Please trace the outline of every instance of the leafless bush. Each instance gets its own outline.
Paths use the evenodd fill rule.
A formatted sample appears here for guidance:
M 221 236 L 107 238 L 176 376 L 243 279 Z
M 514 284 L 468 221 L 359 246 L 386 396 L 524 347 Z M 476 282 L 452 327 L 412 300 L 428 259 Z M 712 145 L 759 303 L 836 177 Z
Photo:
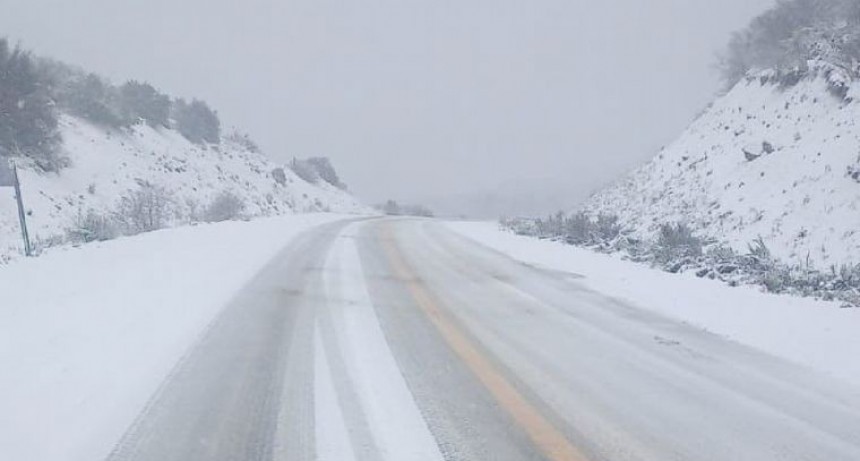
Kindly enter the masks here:
M 526 218 L 513 218 L 501 217 L 499 223 L 501 229 L 513 231 L 516 235 L 531 236 L 536 236 L 536 231 L 535 220 Z
M 71 242 L 78 243 L 86 243 L 96 241 L 104 241 L 113 239 L 119 236 L 120 232 L 116 222 L 112 217 L 101 214 L 93 210 L 89 210 L 85 213 L 79 212 L 73 222 L 72 226 L 66 230 L 67 239 Z
M 689 264 L 690 260 L 701 256 L 703 252 L 704 241 L 700 238 L 694 235 L 693 231 L 686 224 L 680 223 L 675 224 L 664 224 L 660 226 L 658 233 L 657 239 L 654 245 L 653 251 L 656 262 L 667 267 L 671 267 L 670 271 L 676 272 L 680 269 L 680 265 Z
M 54 233 L 47 235 L 38 235 L 32 238 L 31 239 L 31 254 L 35 256 L 39 256 L 47 249 L 61 246 L 68 243 L 66 235 L 63 233 L 60 234 Z
M 521 226 L 523 220 L 519 220 L 519 227 L 524 232 L 529 232 L 541 238 L 561 239 L 570 244 L 593 247 L 609 247 L 615 245 L 617 240 L 622 234 L 622 228 L 618 216 L 606 213 L 599 214 L 595 219 L 586 213 L 581 211 L 568 216 L 560 212 L 543 219 L 532 220 L 531 226 Z
M 170 219 L 172 207 L 174 202 L 170 193 L 162 187 L 143 182 L 140 187 L 121 197 L 118 209 L 116 213 L 116 219 L 119 223 L 124 233 L 130 235 L 157 230 L 166 227 Z
M 621 227 L 619 223 L 619 218 L 617 215 L 602 213 L 598 215 L 598 216 L 594 225 L 594 231 L 597 238 L 602 242 L 610 242 L 617 238 L 621 233 Z
M 576 245 L 585 245 L 591 243 L 593 236 L 592 232 L 593 225 L 589 216 L 583 212 L 578 212 L 567 218 L 564 224 L 564 231 L 567 242 Z

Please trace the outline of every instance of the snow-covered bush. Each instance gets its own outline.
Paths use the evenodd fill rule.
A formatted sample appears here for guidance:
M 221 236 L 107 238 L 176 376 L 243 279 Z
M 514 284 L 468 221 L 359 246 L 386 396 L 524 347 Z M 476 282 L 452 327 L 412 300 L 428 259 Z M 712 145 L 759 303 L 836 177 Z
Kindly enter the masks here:
M 774 7 L 754 19 L 746 29 L 734 34 L 722 62 L 723 76 L 729 88 L 752 72 L 768 71 L 763 78 L 783 86 L 792 86 L 812 72 L 825 76 L 829 80 L 831 93 L 843 99 L 847 93 L 846 81 L 860 76 L 860 4 L 855 0 L 779 0 Z
M 746 253 L 740 253 L 725 245 L 697 237 L 687 225 L 675 223 L 663 223 L 653 240 L 640 240 L 632 237 L 618 225 L 612 214 L 593 219 L 584 212 L 578 212 L 566 217 L 561 213 L 542 219 L 504 219 L 499 222 L 501 227 L 521 235 L 554 239 L 598 251 L 619 254 L 632 261 L 650 264 L 669 272 L 690 272 L 699 277 L 721 280 L 731 285 L 757 285 L 772 293 L 784 293 L 830 300 L 840 300 L 850 306 L 860 306 L 860 264 L 852 265 L 832 266 L 826 271 L 819 270 L 808 260 L 796 263 L 785 263 L 775 259 L 761 236 L 749 244 Z
M 280 167 L 274 168 L 271 172 L 271 174 L 276 183 L 282 186 L 286 185 L 287 179 L 286 173 L 284 169 Z
M 856 164 L 847 166 L 846 176 L 851 178 L 856 182 L 860 183 L 860 163 Z
M 535 220 L 524 218 L 512 218 L 502 217 L 499 223 L 501 229 L 509 230 L 518 235 L 531 236 L 536 236 Z
M 597 216 L 595 223 L 594 224 L 594 231 L 595 237 L 598 242 L 612 242 L 621 235 L 622 230 L 619 222 L 619 218 L 617 215 L 602 213 Z
M 144 183 L 137 189 L 121 197 L 118 208 L 115 214 L 124 234 L 130 235 L 162 229 L 168 225 L 172 212 L 172 208 L 174 201 L 170 193 L 161 186 Z
M 671 271 L 676 272 L 681 269 L 684 264 L 688 265 L 703 255 L 704 241 L 695 235 L 690 227 L 682 223 L 667 223 L 660 226 L 653 248 L 653 254 L 656 262 Z
M 568 217 L 564 223 L 564 237 L 567 242 L 576 245 L 585 245 L 591 243 L 593 236 L 592 231 L 593 225 L 589 216 L 582 212 L 577 212 Z
M 74 220 L 72 226 L 66 230 L 67 239 L 71 242 L 78 243 L 86 243 L 96 241 L 104 241 L 113 239 L 119 236 L 120 232 L 117 224 L 113 217 L 101 214 L 93 210 L 88 210 L 86 213 L 80 212 Z
M 245 203 L 243 199 L 235 193 L 228 191 L 222 191 L 209 205 L 204 212 L 203 219 L 207 222 L 221 222 L 231 220 L 236 220 L 241 218 L 245 207 Z
M 617 240 L 622 236 L 622 229 L 619 223 L 619 219 L 616 215 L 608 214 L 599 214 L 595 219 L 583 212 L 580 212 L 567 216 L 560 212 L 543 219 L 527 220 L 528 219 L 507 220 L 502 223 L 507 224 L 508 228 L 517 227 L 517 233 L 551 239 L 559 239 L 575 245 L 594 247 L 611 247 L 618 244 Z

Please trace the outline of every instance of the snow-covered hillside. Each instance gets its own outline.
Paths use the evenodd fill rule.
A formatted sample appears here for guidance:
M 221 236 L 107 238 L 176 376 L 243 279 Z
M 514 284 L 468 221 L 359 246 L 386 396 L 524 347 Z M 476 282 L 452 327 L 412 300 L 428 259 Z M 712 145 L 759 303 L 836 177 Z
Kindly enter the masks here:
M 594 195 L 584 206 L 587 212 L 618 214 L 622 225 L 641 237 L 651 237 L 661 223 L 684 222 L 703 235 L 725 242 L 744 252 L 748 243 L 761 236 L 776 257 L 791 263 L 808 260 L 821 268 L 848 262 L 860 263 L 860 124 L 860 102 L 851 97 L 860 90 L 860 84 L 852 83 L 845 99 L 830 92 L 834 84 L 821 77 L 804 79 L 792 86 L 781 87 L 764 76 L 743 80 L 698 118 L 677 141 L 660 152 L 658 156 L 621 182 Z
M 367 208 L 349 194 L 323 181 L 311 185 L 298 177 L 288 168 L 277 164 L 261 154 L 251 151 L 240 142 L 225 137 L 219 145 L 204 146 L 191 143 L 176 131 L 165 129 L 155 129 L 142 123 L 127 129 L 103 129 L 73 116 L 61 115 L 60 130 L 63 141 L 63 154 L 68 157 L 71 165 L 57 173 L 41 173 L 25 164 L 21 166 L 20 174 L 31 237 L 40 247 L 60 242 L 77 217 L 91 210 L 105 215 L 115 209 L 121 197 L 145 183 L 163 187 L 171 199 L 175 223 L 187 222 L 212 202 L 215 197 L 224 192 L 235 194 L 245 202 L 244 214 L 248 216 L 266 216 L 298 212 L 327 211 L 346 213 L 368 212 Z M 0 188 L 0 261 L 6 256 L 19 253 L 22 246 L 16 208 L 12 188 Z

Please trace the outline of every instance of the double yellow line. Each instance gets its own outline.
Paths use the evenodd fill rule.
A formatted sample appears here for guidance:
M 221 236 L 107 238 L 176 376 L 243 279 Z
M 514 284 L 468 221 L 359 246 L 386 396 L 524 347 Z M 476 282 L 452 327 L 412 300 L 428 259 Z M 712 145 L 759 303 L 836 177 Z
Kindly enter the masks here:
M 397 247 L 390 225 L 383 225 L 381 243 L 394 273 L 406 285 L 417 304 L 438 330 L 448 345 L 476 376 L 499 404 L 527 434 L 536 447 L 551 461 L 587 461 L 586 457 L 515 388 L 480 350 L 476 348 L 455 322 L 440 308 L 423 284 L 419 282 Z

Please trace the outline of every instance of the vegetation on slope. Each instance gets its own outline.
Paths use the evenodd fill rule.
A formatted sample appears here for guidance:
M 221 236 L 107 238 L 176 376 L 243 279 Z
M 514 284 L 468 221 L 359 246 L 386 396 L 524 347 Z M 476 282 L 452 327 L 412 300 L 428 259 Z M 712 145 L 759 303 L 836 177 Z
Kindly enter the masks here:
M 815 70 L 838 74 L 842 78 L 857 78 L 860 74 L 860 3 L 855 0 L 779 0 L 775 6 L 753 20 L 747 28 L 734 34 L 721 64 L 723 76 L 729 88 L 753 71 L 773 71 L 776 78 L 783 84 L 792 84 Z M 835 79 L 835 90 L 840 91 L 839 80 Z M 826 65 L 824 69 L 815 69 L 820 64 Z
M 195 99 L 189 103 L 182 99 L 175 99 L 163 93 L 148 83 L 132 80 L 117 86 L 96 75 L 53 60 L 39 58 L 18 46 L 11 46 L 7 39 L 0 39 L 0 157 L 25 157 L 33 160 L 36 165 L 46 171 L 57 171 L 66 164 L 59 150 L 62 140 L 58 128 L 58 115 L 64 112 L 103 127 L 120 129 L 141 123 L 157 128 L 175 129 L 190 141 L 199 144 L 219 144 L 221 135 L 221 125 L 217 113 L 204 102 Z

